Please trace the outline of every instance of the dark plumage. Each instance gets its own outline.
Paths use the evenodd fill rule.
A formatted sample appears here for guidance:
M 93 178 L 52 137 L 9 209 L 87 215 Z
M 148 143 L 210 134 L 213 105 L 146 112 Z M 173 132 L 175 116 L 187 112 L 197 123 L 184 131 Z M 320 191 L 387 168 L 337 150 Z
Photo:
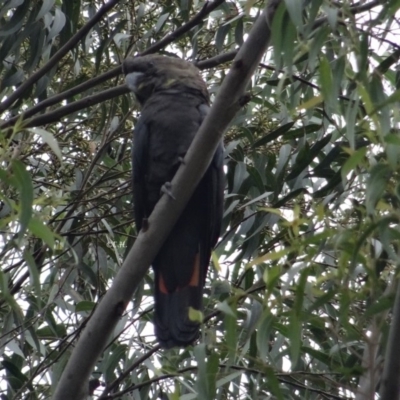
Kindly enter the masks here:
M 136 226 L 141 229 L 143 219 L 149 216 L 161 195 L 161 189 L 164 184 L 171 181 L 202 122 L 209 108 L 209 98 L 207 88 L 196 67 L 180 59 L 155 55 L 126 59 L 122 65 L 128 86 L 135 94 L 142 107 L 141 114 L 134 131 L 133 166 L 133 185 Z M 201 310 L 204 283 L 212 249 L 219 237 L 223 206 L 223 146 L 219 146 L 210 165 L 184 210 L 153 262 L 155 274 L 155 315 L 154 319 L 156 336 L 163 347 L 186 346 L 192 343 L 198 336 L 199 322 L 189 319 L 189 308 Z

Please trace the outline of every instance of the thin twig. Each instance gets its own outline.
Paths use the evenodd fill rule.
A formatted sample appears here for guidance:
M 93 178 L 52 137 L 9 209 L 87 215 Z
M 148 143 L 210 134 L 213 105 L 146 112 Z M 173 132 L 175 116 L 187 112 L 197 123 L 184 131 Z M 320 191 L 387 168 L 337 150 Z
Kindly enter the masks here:
M 386 348 L 384 365 L 384 369 L 381 381 L 381 388 L 380 390 L 381 400 L 399 400 L 400 396 L 400 339 L 399 341 L 400 333 L 400 286 L 397 281 L 396 296 L 394 306 L 392 320 L 390 327 L 388 342 Z

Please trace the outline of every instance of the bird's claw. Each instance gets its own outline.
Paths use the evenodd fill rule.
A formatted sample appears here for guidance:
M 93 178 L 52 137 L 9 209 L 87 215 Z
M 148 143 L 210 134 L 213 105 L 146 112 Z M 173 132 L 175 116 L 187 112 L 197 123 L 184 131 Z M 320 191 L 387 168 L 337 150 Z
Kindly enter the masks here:
M 166 182 L 161 188 L 161 192 L 166 194 L 173 199 L 176 200 L 176 199 L 173 194 L 171 190 L 171 186 L 172 188 L 171 182 Z

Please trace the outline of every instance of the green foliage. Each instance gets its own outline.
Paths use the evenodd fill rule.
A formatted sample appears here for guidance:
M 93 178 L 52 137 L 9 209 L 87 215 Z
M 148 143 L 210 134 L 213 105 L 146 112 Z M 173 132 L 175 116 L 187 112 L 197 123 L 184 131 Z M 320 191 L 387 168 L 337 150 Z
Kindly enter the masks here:
M 224 139 L 226 152 L 226 194 L 223 230 L 207 280 L 202 340 L 191 348 L 163 351 L 156 347 L 152 326 L 151 270 L 134 297 L 92 374 L 94 398 L 177 399 L 337 399 L 354 398 L 362 378 L 378 368 L 386 347 L 399 262 L 400 220 L 399 58 L 397 0 L 384 7 L 371 3 L 283 0 L 272 25 L 272 43 L 249 87 L 251 101 L 239 112 Z M 198 62 L 213 97 L 231 65 L 217 57 L 236 49 L 243 43 L 264 3 L 249 1 L 223 2 L 185 33 L 168 36 L 189 22 L 205 4 L 189 1 L 117 2 L 70 48 L 62 50 L 99 10 L 103 2 L 14 0 L 0 4 L 0 256 L 0 396 L 5 399 L 50 399 L 78 336 L 98 301 L 109 287 L 136 236 L 130 184 L 132 133 L 138 109 L 115 69 L 127 55 L 141 53 L 164 38 L 170 38 L 156 50 L 164 54 L 174 54 Z M 36 81 L 18 93 L 21 84 L 38 73 Z M 368 351 L 377 343 L 374 357 L 368 358 Z M 201 63 L 215 57 L 213 68 Z M 378 378 L 371 396 L 378 390 Z

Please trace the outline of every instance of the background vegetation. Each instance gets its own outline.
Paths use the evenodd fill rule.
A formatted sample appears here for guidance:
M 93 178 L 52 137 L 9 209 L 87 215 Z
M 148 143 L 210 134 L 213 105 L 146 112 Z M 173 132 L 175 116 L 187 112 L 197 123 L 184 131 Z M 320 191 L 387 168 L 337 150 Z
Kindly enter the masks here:
M 160 350 L 154 339 L 152 324 L 151 270 L 139 287 L 94 370 L 89 391 L 95 399 L 371 399 L 395 399 L 382 393 L 385 351 L 400 359 L 400 351 L 389 338 L 389 328 L 399 312 L 393 312 L 400 255 L 400 202 L 399 67 L 400 50 L 399 1 L 284 1 L 272 23 L 272 43 L 249 86 L 250 101 L 237 115 L 225 137 L 227 182 L 223 231 L 206 281 L 204 334 L 198 344 L 183 350 Z M 5 399 L 50 399 L 75 343 L 99 299 L 104 295 L 136 237 L 130 184 L 132 132 L 139 111 L 123 83 L 119 65 L 127 55 L 156 52 L 179 56 L 197 63 L 213 97 L 217 91 L 235 55 L 265 3 L 249 0 L 202 2 L 161 0 L 142 3 L 131 0 L 92 1 L 10 0 L 0 4 L 0 292 L 0 398 Z

